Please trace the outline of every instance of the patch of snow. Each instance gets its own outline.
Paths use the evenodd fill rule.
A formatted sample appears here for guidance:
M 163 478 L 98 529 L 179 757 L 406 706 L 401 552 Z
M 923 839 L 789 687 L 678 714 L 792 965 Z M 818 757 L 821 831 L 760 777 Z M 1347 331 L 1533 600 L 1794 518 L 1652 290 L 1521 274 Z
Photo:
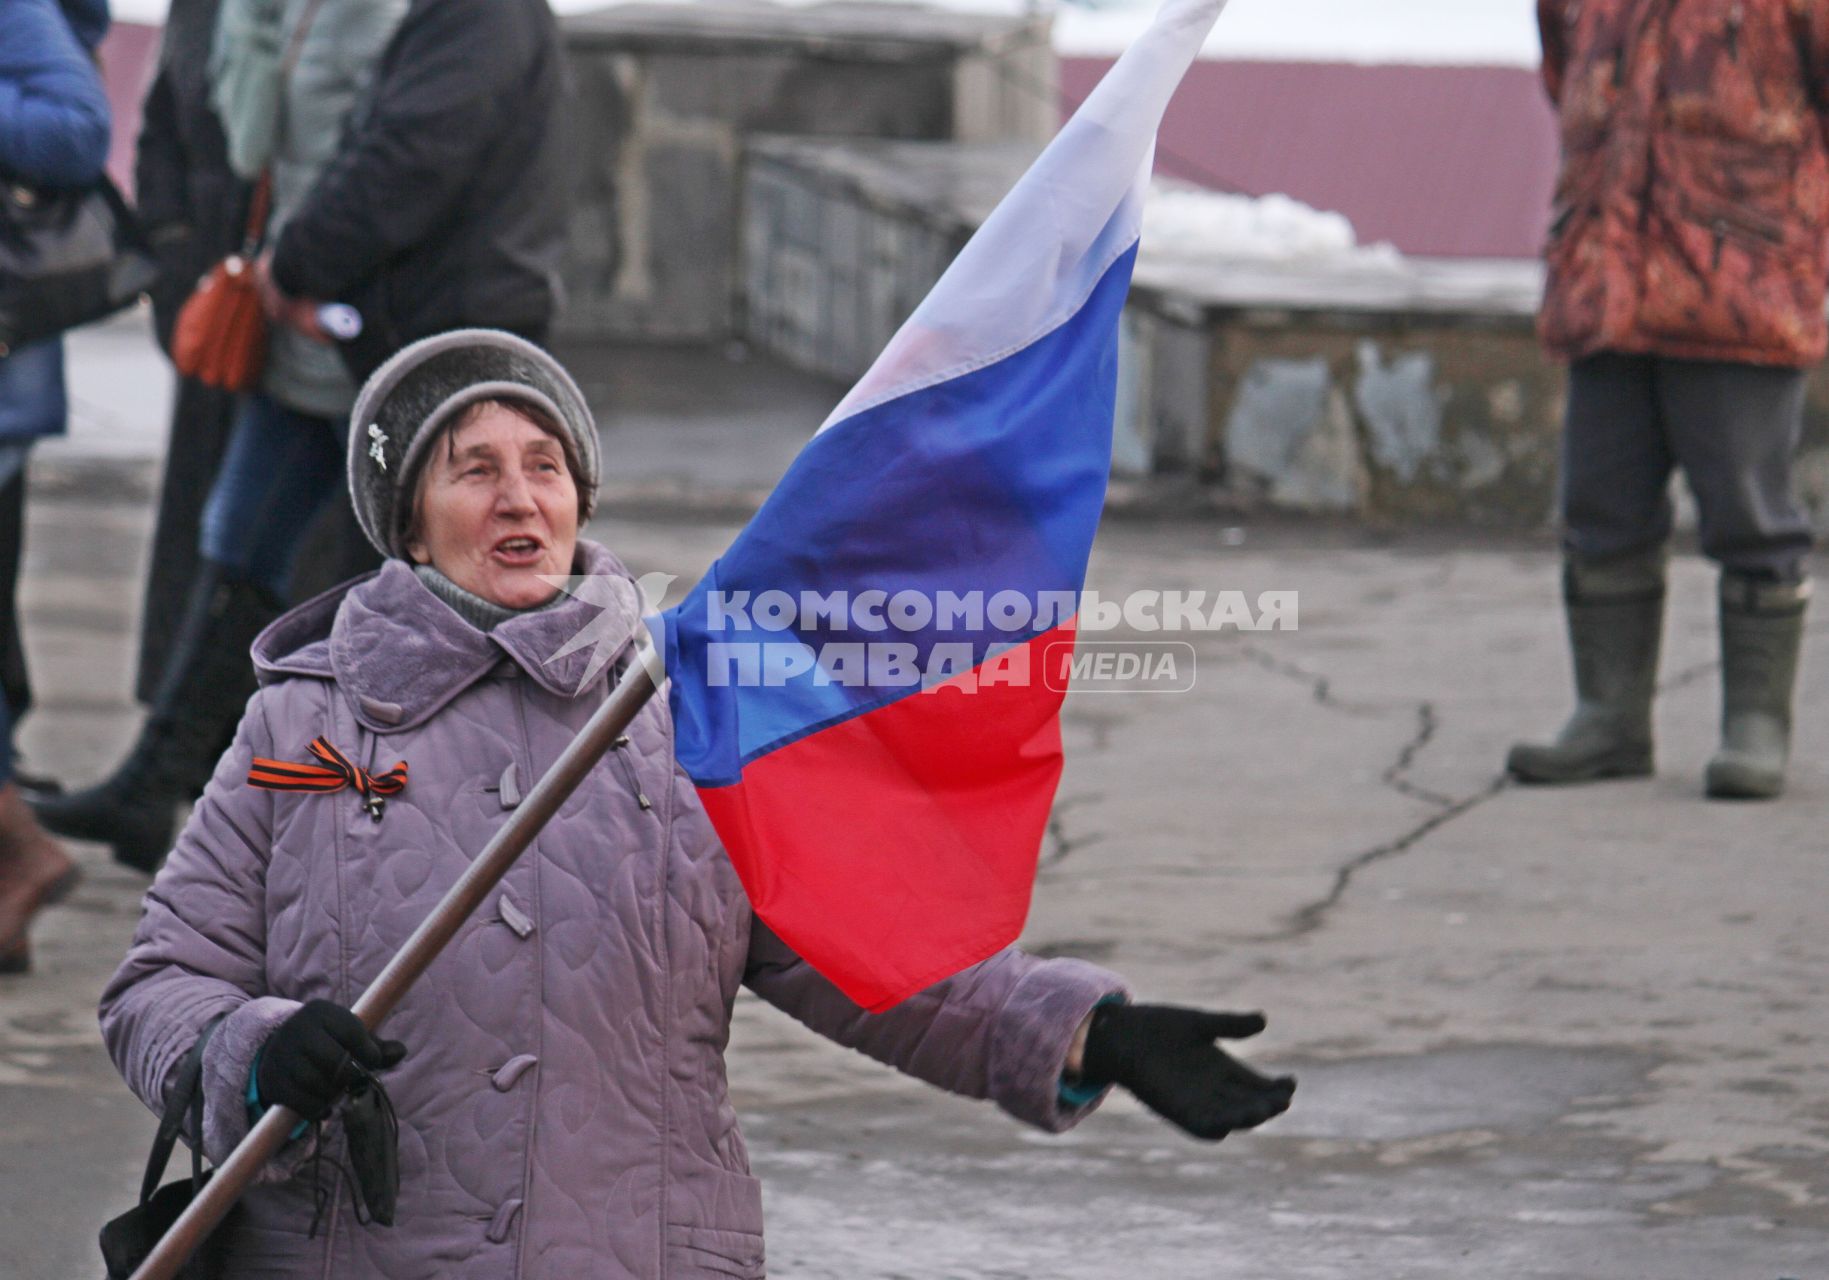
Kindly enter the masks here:
M 1327 261 L 1330 265 L 1391 267 L 1401 265 L 1402 257 L 1389 243 L 1361 246 L 1350 221 L 1338 212 L 1320 211 L 1280 193 L 1259 197 L 1207 191 L 1179 183 L 1156 181 L 1145 204 L 1141 243 L 1143 252 L 1153 257 L 1221 258 L 1279 263 Z

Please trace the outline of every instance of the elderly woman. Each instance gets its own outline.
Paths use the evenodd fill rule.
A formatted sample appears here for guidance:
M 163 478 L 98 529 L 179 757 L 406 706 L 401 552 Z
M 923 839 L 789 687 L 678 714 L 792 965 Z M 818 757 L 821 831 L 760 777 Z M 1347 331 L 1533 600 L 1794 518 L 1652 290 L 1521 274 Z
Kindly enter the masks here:
M 1213 1040 L 1259 1030 L 1259 1018 L 1130 1004 L 1120 979 L 1087 963 L 1005 951 L 883 1014 L 865 1015 L 756 919 L 689 783 L 673 761 L 667 703 L 655 698 L 385 1024 L 387 1042 L 367 1034 L 346 1009 L 599 705 L 630 655 L 582 682 L 590 653 L 552 658 L 599 610 L 553 588 L 558 574 L 628 575 L 608 551 L 577 536 L 593 507 L 599 471 L 596 431 L 576 385 L 539 349 L 505 334 L 467 330 L 407 348 L 371 379 L 355 409 L 350 486 L 364 530 L 390 558 L 379 572 L 299 607 L 272 625 L 254 646 L 262 686 L 150 894 L 131 951 L 102 998 L 102 1026 L 112 1055 L 137 1094 L 156 1106 L 179 1062 L 203 1034 L 203 1144 L 220 1161 L 267 1104 L 322 1119 L 364 1071 L 381 1071 L 398 1118 L 400 1190 L 394 1226 L 366 1225 L 347 1204 L 318 1205 L 305 1165 L 313 1141 L 340 1159 L 343 1139 L 335 1124 L 292 1141 L 224 1230 L 229 1275 L 363 1277 L 762 1276 L 762 1205 L 726 1089 L 723 1059 L 736 990 L 743 984 L 824 1035 L 952 1092 L 992 1100 L 1019 1119 L 1052 1132 L 1074 1125 L 1117 1082 L 1188 1131 L 1210 1138 L 1264 1121 L 1286 1107 L 1294 1082 L 1260 1078 L 1224 1056 Z

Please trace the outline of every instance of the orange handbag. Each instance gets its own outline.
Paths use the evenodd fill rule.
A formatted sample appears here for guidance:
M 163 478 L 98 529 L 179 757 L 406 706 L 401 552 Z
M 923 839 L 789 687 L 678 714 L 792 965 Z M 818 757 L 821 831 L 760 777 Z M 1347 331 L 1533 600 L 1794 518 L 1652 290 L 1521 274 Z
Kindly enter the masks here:
M 263 174 L 254 192 L 243 250 L 214 265 L 184 304 L 176 319 L 172 342 L 172 359 L 179 375 L 228 392 L 244 392 L 256 387 L 264 367 L 268 336 L 267 325 L 255 279 L 255 260 L 264 231 L 271 197 L 270 174 Z

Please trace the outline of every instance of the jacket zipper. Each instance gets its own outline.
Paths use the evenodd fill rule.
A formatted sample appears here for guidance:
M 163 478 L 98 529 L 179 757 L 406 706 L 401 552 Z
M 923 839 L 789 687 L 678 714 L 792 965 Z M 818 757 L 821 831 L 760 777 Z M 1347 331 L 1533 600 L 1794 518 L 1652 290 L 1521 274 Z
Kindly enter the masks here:
M 1707 222 L 1714 236 L 1713 269 L 1719 271 L 1724 246 L 1729 241 L 1736 241 L 1745 246 L 1763 250 L 1781 248 L 1784 244 L 1782 233 L 1777 229 L 1763 225 L 1746 217 L 1731 217 L 1723 213 L 1717 213 Z
M 533 954 L 533 980 L 535 1011 L 533 1052 L 537 1059 L 528 1091 L 526 1135 L 522 1169 L 521 1208 L 515 1239 L 514 1280 L 522 1280 L 526 1273 L 526 1241 L 534 1205 L 532 1175 L 543 1072 L 539 1061 L 545 1058 L 544 1032 L 545 1022 L 544 943 L 542 934 L 536 936 Z M 527 727 L 527 709 L 523 680 L 510 681 L 520 742 L 519 756 L 527 762 L 530 777 L 538 778 L 532 751 L 532 736 Z M 537 861 L 532 863 L 531 890 L 532 914 L 537 921 L 545 918 L 540 890 L 541 878 Z M 538 858 L 537 850 L 530 845 L 522 857 Z
M 645 812 L 651 812 L 655 806 L 642 788 L 639 779 L 627 754 L 627 749 L 631 743 L 630 737 L 625 734 L 616 739 L 611 746 L 611 751 L 617 760 L 629 789 L 636 799 L 640 808 Z

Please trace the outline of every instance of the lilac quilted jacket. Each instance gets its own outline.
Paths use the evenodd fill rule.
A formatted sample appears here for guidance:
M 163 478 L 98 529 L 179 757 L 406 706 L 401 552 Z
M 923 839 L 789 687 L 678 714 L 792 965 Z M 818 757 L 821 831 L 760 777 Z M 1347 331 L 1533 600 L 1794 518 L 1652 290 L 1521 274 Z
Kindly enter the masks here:
M 229 1240 L 233 1276 L 355 1278 L 659 1277 L 726 1280 L 764 1275 L 761 1197 L 727 1093 L 723 1058 L 734 996 L 742 983 L 818 1032 L 939 1087 L 996 1103 L 1023 1122 L 1061 1131 L 1086 1112 L 1063 1106 L 1056 1085 L 1071 1034 L 1097 1000 L 1123 990 L 1114 976 L 1084 963 L 1004 952 L 881 1015 L 864 1015 L 753 918 L 743 891 L 673 754 L 666 701 L 656 698 L 384 1026 L 412 1052 L 386 1079 L 400 1118 L 401 1195 L 395 1227 L 362 1227 L 342 1199 L 313 1239 L 304 1141 L 292 1143 L 245 1199 Z M 591 649 L 548 660 L 599 612 L 579 599 L 478 632 L 431 594 L 402 562 L 390 562 L 377 575 L 303 605 L 274 624 L 254 647 L 261 682 L 231 747 L 150 891 L 131 949 L 101 1000 L 108 1049 L 135 1093 L 152 1104 L 204 1023 L 226 1012 L 205 1056 L 205 1148 L 217 1160 L 246 1132 L 245 1088 L 258 1046 L 299 1003 L 318 996 L 351 1003 L 605 697 L 609 675 L 580 684 Z M 374 771 L 405 759 L 411 779 L 374 822 L 353 794 L 276 793 L 246 785 L 253 756 L 308 762 L 307 744 L 319 734 Z M 580 544 L 584 572 L 628 576 L 602 547 Z

